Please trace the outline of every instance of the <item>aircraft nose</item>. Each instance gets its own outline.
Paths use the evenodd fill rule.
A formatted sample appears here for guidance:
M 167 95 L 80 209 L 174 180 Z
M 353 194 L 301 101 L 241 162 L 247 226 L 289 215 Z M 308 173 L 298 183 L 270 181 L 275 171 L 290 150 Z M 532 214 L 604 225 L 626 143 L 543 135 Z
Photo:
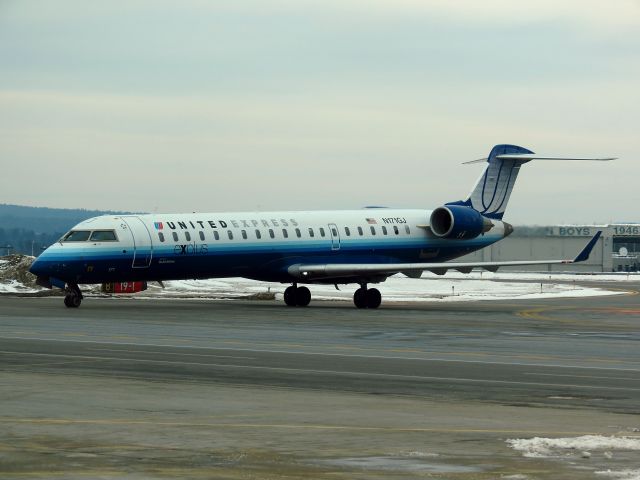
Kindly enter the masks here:
M 50 254 L 49 249 L 47 249 L 34 259 L 29 269 L 29 272 L 37 276 L 41 276 L 46 277 L 52 274 L 55 269 L 55 263 L 51 263 L 54 259 Z
M 40 260 L 37 257 L 33 262 L 29 269 L 29 272 L 37 276 L 42 276 L 46 273 L 46 269 L 44 264 L 45 263 Z
M 36 276 L 36 284 L 49 289 L 53 286 L 60 288 L 64 288 L 65 284 L 63 280 L 58 279 L 60 273 L 58 264 L 51 262 L 51 258 L 47 258 L 46 252 L 43 252 L 40 256 L 35 259 L 29 269 L 29 272 Z

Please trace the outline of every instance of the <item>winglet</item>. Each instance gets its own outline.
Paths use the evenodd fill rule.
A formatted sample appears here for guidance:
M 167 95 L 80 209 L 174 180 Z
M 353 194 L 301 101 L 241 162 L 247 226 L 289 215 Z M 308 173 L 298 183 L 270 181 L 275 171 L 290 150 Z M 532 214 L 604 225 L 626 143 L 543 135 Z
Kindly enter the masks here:
M 598 231 L 594 236 L 578 255 L 575 258 L 572 263 L 582 262 L 588 259 L 592 250 L 600 237 L 603 231 Z

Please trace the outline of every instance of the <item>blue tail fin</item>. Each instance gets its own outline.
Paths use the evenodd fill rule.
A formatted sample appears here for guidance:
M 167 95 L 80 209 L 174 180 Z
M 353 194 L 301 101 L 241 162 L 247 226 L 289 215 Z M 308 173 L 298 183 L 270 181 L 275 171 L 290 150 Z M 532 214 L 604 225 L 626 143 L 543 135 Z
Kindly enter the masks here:
M 494 146 L 486 160 L 488 164 L 466 201 L 454 203 L 470 206 L 486 217 L 498 220 L 502 219 L 521 165 L 528 162 L 531 158 L 518 158 L 517 155 L 534 154 L 530 150 L 514 145 L 503 144 Z M 517 158 L 499 158 L 501 156 L 510 156 L 511 154 Z
M 493 219 L 501 220 L 503 216 L 521 166 L 532 160 L 565 161 L 606 161 L 615 160 L 615 157 L 568 157 L 546 156 L 537 155 L 525 148 L 513 145 L 501 144 L 493 147 L 488 158 L 464 163 L 489 162 L 466 201 L 451 202 L 446 205 L 464 205 L 473 208 L 486 217 Z

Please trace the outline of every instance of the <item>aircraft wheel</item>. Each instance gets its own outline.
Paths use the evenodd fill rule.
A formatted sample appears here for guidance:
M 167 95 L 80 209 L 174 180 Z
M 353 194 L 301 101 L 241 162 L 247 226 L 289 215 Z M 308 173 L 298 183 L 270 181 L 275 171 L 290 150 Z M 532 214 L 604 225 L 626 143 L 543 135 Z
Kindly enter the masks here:
M 355 306 L 360 309 L 368 307 L 367 306 L 367 291 L 366 289 L 361 287 L 354 292 L 353 299 Z
M 68 284 L 65 289 L 66 293 L 64 301 L 65 306 L 69 308 L 77 308 L 80 306 L 83 296 L 81 291 L 77 284 Z
M 77 295 L 73 295 L 71 301 L 73 308 L 77 308 L 80 306 L 82 299 L 82 297 Z
M 80 305 L 82 300 L 81 297 L 76 295 L 70 294 L 71 295 L 66 295 L 64 299 L 64 303 L 67 308 L 78 308 Z
M 374 288 L 366 290 L 366 304 L 367 308 L 374 309 L 378 308 L 381 303 L 381 295 L 378 289 Z
M 309 288 L 302 286 L 304 287 L 298 287 L 296 291 L 295 295 L 296 305 L 304 307 L 309 305 L 311 298 L 311 294 Z
M 284 294 L 284 301 L 287 306 L 292 306 L 290 307 L 296 306 L 296 294 L 297 288 L 294 286 L 290 286 L 285 289 Z

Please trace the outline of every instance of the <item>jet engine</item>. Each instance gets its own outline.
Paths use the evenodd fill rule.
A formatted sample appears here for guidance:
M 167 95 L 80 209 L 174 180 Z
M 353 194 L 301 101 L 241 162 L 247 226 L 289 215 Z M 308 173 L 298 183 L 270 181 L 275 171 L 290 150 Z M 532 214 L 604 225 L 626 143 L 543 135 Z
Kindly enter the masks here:
M 432 213 L 430 219 L 431 230 L 437 237 L 451 239 L 471 239 L 490 230 L 494 225 L 491 220 L 483 216 L 477 211 L 470 207 L 458 205 L 447 205 L 435 209 Z

